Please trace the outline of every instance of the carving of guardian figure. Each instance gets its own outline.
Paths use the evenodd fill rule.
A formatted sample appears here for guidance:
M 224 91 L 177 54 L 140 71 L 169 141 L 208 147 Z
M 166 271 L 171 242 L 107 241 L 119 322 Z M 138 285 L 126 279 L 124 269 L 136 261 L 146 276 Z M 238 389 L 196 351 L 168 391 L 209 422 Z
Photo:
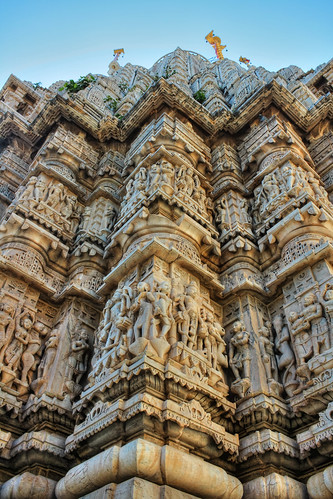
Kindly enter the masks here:
M 102 350 L 108 351 L 119 345 L 120 343 L 122 332 L 128 330 L 132 323 L 128 316 L 131 306 L 131 300 L 132 292 L 131 288 L 125 287 L 123 289 L 119 288 L 116 290 L 111 300 L 106 305 L 107 310 L 104 319 L 106 323 L 103 331 L 101 335 L 102 342 L 106 340 L 105 346 Z M 109 362 L 103 362 L 108 368 Z M 127 343 L 125 336 L 124 338 L 125 343 Z

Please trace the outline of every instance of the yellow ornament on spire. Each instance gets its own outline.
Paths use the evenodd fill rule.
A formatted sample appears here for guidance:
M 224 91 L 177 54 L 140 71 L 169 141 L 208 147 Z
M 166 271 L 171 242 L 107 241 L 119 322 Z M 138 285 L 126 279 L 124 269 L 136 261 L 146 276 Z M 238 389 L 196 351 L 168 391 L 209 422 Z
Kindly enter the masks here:
M 214 48 L 216 55 L 216 56 L 219 60 L 223 60 L 224 58 L 222 50 L 225 49 L 227 45 L 221 45 L 221 40 L 218 36 L 214 35 L 213 30 L 204 38 L 214 47 Z

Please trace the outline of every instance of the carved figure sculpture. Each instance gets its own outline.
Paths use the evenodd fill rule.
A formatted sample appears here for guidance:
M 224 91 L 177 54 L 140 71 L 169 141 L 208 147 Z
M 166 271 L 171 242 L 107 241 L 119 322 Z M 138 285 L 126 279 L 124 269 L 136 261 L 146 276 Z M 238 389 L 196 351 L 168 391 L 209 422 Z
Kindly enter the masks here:
M 185 193 L 187 196 L 191 196 L 194 190 L 195 186 L 193 178 L 193 173 L 192 169 L 183 165 L 177 170 L 176 177 L 176 185 L 179 197 L 183 197 Z
M 222 336 L 224 336 L 225 332 L 221 325 L 220 325 L 214 320 L 214 316 L 211 312 L 207 312 L 207 320 L 208 326 L 209 340 L 211 347 L 211 360 L 213 369 L 217 369 L 219 367 L 227 367 L 228 364 L 227 359 L 224 353 L 226 350 L 226 344 Z
M 71 397 L 76 396 L 80 390 L 79 383 L 88 366 L 88 355 L 89 351 L 88 334 L 87 329 L 83 326 L 81 331 L 80 331 L 78 339 L 73 339 L 71 343 L 69 356 L 68 359 L 65 374 L 64 392 L 69 393 Z
M 233 335 L 230 341 L 229 356 L 229 363 L 232 371 L 236 379 L 232 384 L 231 389 L 240 396 L 244 396 L 250 385 L 250 365 L 251 361 L 250 344 L 250 334 L 246 331 L 242 321 L 236 321 L 233 326 Z
M 212 348 L 210 340 L 209 330 L 207 318 L 207 313 L 205 309 L 201 308 L 199 317 L 198 318 L 197 344 L 197 350 L 205 354 L 208 362 L 210 365 L 212 361 Z
M 310 371 L 306 363 L 313 355 L 313 347 L 312 343 L 311 338 L 308 331 L 310 327 L 310 323 L 303 318 L 303 313 L 299 314 L 294 311 L 290 313 L 288 318 L 290 326 L 290 332 L 292 336 L 297 363 L 298 366 L 296 371 L 301 379 L 310 379 L 311 375 Z
M 161 177 L 161 167 L 159 163 L 156 163 L 152 165 L 150 169 L 150 182 L 149 189 L 150 187 L 150 192 L 152 192 L 160 185 Z
M 15 322 L 14 318 L 15 310 L 11 305 L 5 303 L 1 303 L 0 306 L 0 362 L 2 364 L 6 346 L 8 345 L 11 340 L 15 327 Z
M 222 198 L 220 202 L 218 203 L 217 204 L 215 210 L 217 215 L 216 216 L 216 221 L 219 229 L 222 231 L 228 227 L 229 227 L 229 220 L 228 213 L 227 202 L 225 198 Z
M 151 323 L 153 316 L 153 303 L 155 302 L 155 298 L 153 294 L 150 290 L 149 284 L 143 281 L 142 281 L 137 284 L 138 295 L 134 303 L 131 307 L 131 312 L 139 312 L 133 328 L 134 340 L 136 340 L 141 337 L 148 339 L 150 330 Z
M 35 195 L 34 197 L 35 192 L 35 188 L 37 180 L 37 176 L 32 176 L 29 180 L 23 193 L 21 197 L 21 201 L 28 201 L 28 205 L 29 207 L 32 201 L 35 205 L 34 199 L 35 201 Z
M 305 296 L 304 301 L 304 308 L 302 313 L 304 320 L 311 324 L 311 335 L 313 347 L 313 354 L 318 355 L 323 352 L 330 348 L 328 332 L 328 327 L 326 319 L 323 316 L 322 306 L 318 301 L 316 296 L 314 293 L 310 293 Z
M 38 210 L 41 205 L 39 205 L 40 202 L 44 200 L 47 185 L 43 178 L 41 176 L 37 181 L 35 185 L 34 194 L 34 198 L 36 202 L 36 209 Z
M 81 229 L 85 231 L 87 230 L 89 225 L 91 213 L 92 210 L 91 207 L 87 206 L 84 210 L 81 221 L 80 226 Z
M 154 316 L 154 320 L 155 328 L 158 324 L 160 328 L 160 332 L 157 337 L 165 338 L 167 334 L 170 330 L 173 322 L 174 321 L 172 313 L 172 301 L 170 296 L 171 287 L 169 281 L 164 281 L 158 285 L 157 290 L 155 294 L 154 311 L 153 312 Z
M 146 197 L 147 179 L 147 172 L 146 168 L 142 167 L 141 167 L 139 171 L 140 172 L 137 172 L 134 178 L 133 188 L 134 190 L 134 194 L 138 202 Z
M 126 204 L 130 199 L 134 192 L 134 180 L 132 179 L 130 179 L 127 184 L 126 187 L 126 193 L 124 197 L 124 204 Z
M 162 189 L 171 194 L 173 190 L 174 174 L 174 170 L 175 172 L 173 165 L 167 161 L 163 160 L 161 162 L 161 185 Z
M 247 202 L 245 198 L 239 198 L 239 208 L 243 223 L 251 223 L 251 218 L 248 212 L 248 206 Z
M 320 181 L 314 175 L 310 174 L 309 176 L 308 174 L 308 181 L 314 193 L 316 200 L 321 200 L 328 201 L 328 195 L 325 189 L 320 185 Z
M 41 336 L 45 336 L 47 333 L 47 329 L 41 322 L 36 322 L 31 329 L 30 334 L 29 341 L 27 347 L 22 355 L 21 361 L 22 365 L 21 382 L 24 383 L 31 383 L 32 379 L 31 379 L 33 372 L 36 368 L 39 361 L 37 354 L 40 349 L 41 345 Z
M 68 196 L 64 196 L 63 203 L 61 209 L 61 213 L 67 221 L 70 218 L 75 210 L 76 204 L 76 196 L 70 195 L 66 195 Z
M 333 346 L 333 284 L 329 283 L 327 283 L 323 291 L 322 295 L 324 308 L 326 313 L 329 318 L 330 322 L 330 345 Z
M 199 212 L 203 215 L 207 214 L 206 213 L 205 205 L 206 203 L 206 193 L 204 189 L 201 185 L 198 175 L 194 175 L 194 189 L 192 195 L 192 199 L 196 201 L 198 203 L 199 207 Z
M 277 375 L 273 349 L 274 345 L 272 341 L 270 340 L 270 336 L 269 331 L 267 327 L 263 326 L 259 331 L 259 346 L 262 362 L 263 360 L 266 376 L 268 381 L 275 379 Z
M 200 308 L 198 301 L 199 290 L 195 281 L 191 281 L 185 288 L 185 293 L 179 296 L 175 301 L 178 306 L 179 310 L 176 315 L 176 321 L 179 325 L 179 331 L 181 335 L 181 341 L 187 346 L 192 349 L 195 344 L 195 340 L 197 332 L 199 320 Z
M 286 163 L 281 169 L 282 178 L 284 179 L 285 187 L 286 185 L 286 190 L 289 191 L 294 187 L 296 179 L 295 171 L 289 163 Z
M 126 287 L 122 289 L 120 287 L 116 290 L 111 300 L 107 304 L 107 310 L 104 319 L 106 323 L 103 333 L 107 335 L 107 340 L 102 332 L 101 334 L 102 341 L 106 341 L 105 347 L 103 347 L 103 350 L 108 351 L 119 344 L 122 330 L 126 330 L 131 325 L 131 321 L 127 316 L 129 310 L 130 312 L 132 291 L 130 288 Z
M 280 189 L 277 181 L 273 174 L 268 174 L 263 178 L 262 183 L 263 189 L 265 193 L 267 196 L 268 202 L 270 202 L 276 197 L 280 194 Z
M 29 342 L 30 338 L 30 331 L 33 325 L 34 319 L 33 313 L 25 309 L 15 318 L 15 330 L 14 337 L 12 341 L 9 345 L 5 352 L 5 357 L 4 355 L 5 363 L 10 370 L 17 371 L 21 358 L 26 346 Z
M 51 334 L 45 344 L 45 348 L 44 353 L 38 368 L 37 378 L 46 379 L 53 363 L 55 358 L 59 342 L 59 330 L 55 329 Z
M 64 192 L 63 194 L 64 189 L 63 185 L 59 183 L 56 183 L 49 185 L 49 188 L 45 202 L 49 206 L 57 211 L 58 211 L 59 208 L 63 200 Z
M 282 380 L 286 393 L 290 396 L 292 396 L 295 389 L 299 384 L 296 378 L 296 374 L 295 357 L 290 345 L 290 337 L 288 327 L 284 323 L 282 315 L 277 315 L 273 320 L 273 324 L 276 334 L 275 346 L 280 353 L 278 360 L 278 368 L 282 373 L 283 371 Z

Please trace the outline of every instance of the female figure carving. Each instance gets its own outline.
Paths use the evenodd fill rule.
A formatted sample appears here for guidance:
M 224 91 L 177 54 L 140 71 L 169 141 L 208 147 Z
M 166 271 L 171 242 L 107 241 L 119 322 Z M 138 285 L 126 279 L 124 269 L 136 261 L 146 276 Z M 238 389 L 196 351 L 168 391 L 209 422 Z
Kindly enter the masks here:
M 289 396 L 292 396 L 294 389 L 294 387 L 298 385 L 298 381 L 296 380 L 296 376 L 295 357 L 293 352 L 290 346 L 290 337 L 288 327 L 284 323 L 282 315 L 277 315 L 273 320 L 273 324 L 276 334 L 275 346 L 280 353 L 281 354 L 278 358 L 278 366 L 279 370 L 283 373 L 282 381 L 286 391 Z
M 0 306 L 0 363 L 2 363 L 5 351 L 6 345 L 8 345 L 11 340 L 15 327 L 15 322 L 14 318 L 15 311 L 14 307 L 10 306 L 11 305 L 5 303 L 1 303 Z
M 33 325 L 34 317 L 31 312 L 24 310 L 16 317 L 15 324 L 15 329 L 14 338 L 10 344 L 5 352 L 5 362 L 10 370 L 16 371 L 26 346 L 29 342 L 30 338 L 30 331 Z
M 47 328 L 40 322 L 36 322 L 32 328 L 30 334 L 28 345 L 26 349 L 22 355 L 22 368 L 21 379 L 22 383 L 30 383 L 31 381 L 32 372 L 35 370 L 39 359 L 39 357 L 36 358 L 36 355 L 40 349 L 41 345 L 41 340 L 40 335 L 44 337 L 47 332 Z
M 59 341 L 59 330 L 55 329 L 51 334 L 48 340 L 46 341 L 45 346 L 44 354 L 38 368 L 38 372 L 37 377 L 44 379 L 46 378 L 55 358 Z
M 208 323 L 207 320 L 207 315 L 206 311 L 203 307 L 200 311 L 200 314 L 198 318 L 197 344 L 197 350 L 207 354 L 206 355 L 207 360 L 211 365 L 212 359 L 212 348 L 210 340 Z
M 230 366 L 236 379 L 236 382 L 242 379 L 250 379 L 250 363 L 251 359 L 249 341 L 250 343 L 250 336 L 248 332 L 244 329 L 244 325 L 241 321 L 237 321 L 233 326 L 233 336 L 230 342 L 230 348 L 229 352 Z

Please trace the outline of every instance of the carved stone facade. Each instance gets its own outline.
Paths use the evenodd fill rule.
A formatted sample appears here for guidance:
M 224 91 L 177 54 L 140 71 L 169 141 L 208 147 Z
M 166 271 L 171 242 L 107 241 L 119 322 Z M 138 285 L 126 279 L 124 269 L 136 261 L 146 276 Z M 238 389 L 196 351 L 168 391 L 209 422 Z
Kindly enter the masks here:
M 305 74 L 295 65 L 272 74 L 260 66 L 245 69 L 228 59 L 211 63 L 200 55 L 178 49 L 160 59 L 150 70 L 138 66 L 110 64 L 109 76 L 96 75 L 85 89 L 73 94 L 61 89 L 63 81 L 44 89 L 10 76 L 0 94 L 1 229 L 0 235 L 0 498 L 7 498 L 200 498 L 333 498 L 333 208 L 332 201 L 333 183 L 333 62 L 326 63 Z M 206 97 L 202 105 L 194 99 L 198 89 Z

